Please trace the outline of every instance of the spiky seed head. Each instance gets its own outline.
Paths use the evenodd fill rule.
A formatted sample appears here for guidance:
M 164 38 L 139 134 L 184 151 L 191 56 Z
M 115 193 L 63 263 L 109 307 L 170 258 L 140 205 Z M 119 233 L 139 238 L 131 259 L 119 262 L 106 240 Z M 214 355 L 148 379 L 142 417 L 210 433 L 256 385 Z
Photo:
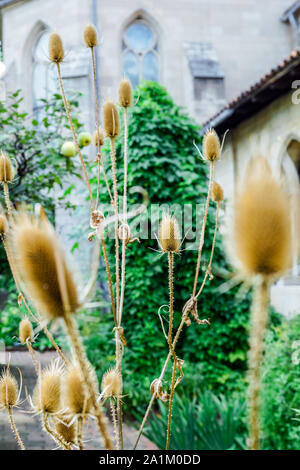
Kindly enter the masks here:
M 37 410 L 47 413 L 54 414 L 59 412 L 61 408 L 62 402 L 62 381 L 64 373 L 62 365 L 56 360 L 47 367 L 42 371 L 39 378 L 33 394 L 33 402 Z
M 103 146 L 104 142 L 104 135 L 102 130 L 99 126 L 99 129 L 94 131 L 93 138 L 93 142 L 96 147 L 100 146 L 99 147 Z
M 120 373 L 114 368 L 112 368 L 105 372 L 102 379 L 102 384 L 101 386 L 102 392 L 105 398 L 112 397 L 120 397 L 122 392 L 122 379 Z
M 112 102 L 109 101 L 105 103 L 103 110 L 104 129 L 105 129 L 106 136 L 110 138 L 113 138 L 119 135 L 119 118 L 117 109 L 116 105 Z
M 36 219 L 31 219 L 25 216 L 20 216 L 18 223 L 14 227 L 13 236 L 12 238 L 16 256 L 16 266 L 19 272 L 20 276 L 25 282 L 24 286 L 29 296 L 39 309 L 45 313 L 49 318 L 63 317 L 66 312 L 74 313 L 78 306 L 78 299 L 76 287 L 70 271 L 69 271 L 56 235 L 52 227 L 49 222 L 45 222 L 41 225 Z
M 87 393 L 87 390 L 84 379 L 79 366 L 75 361 L 74 363 L 70 364 L 66 372 L 64 379 L 64 399 L 67 406 L 71 414 L 75 415 L 78 414 L 88 414 L 92 407 L 92 403 Z M 98 393 L 98 388 L 96 375 L 94 370 L 90 364 L 88 364 L 89 373 L 94 387 L 95 392 Z
M 217 203 L 223 201 L 224 197 L 224 193 L 222 188 L 221 185 L 216 182 L 214 182 L 212 186 L 211 195 L 213 201 Z
M 0 377 L 0 405 L 3 407 L 13 407 L 17 405 L 18 399 L 19 390 L 18 389 L 18 385 L 17 381 L 7 368 Z
M 14 169 L 11 163 L 10 159 L 6 154 L 1 152 L 0 155 L 0 183 L 8 183 L 12 181 L 14 177 L 15 173 Z
M 91 25 L 87 25 L 84 31 L 84 41 L 86 45 L 86 47 L 91 48 L 96 47 L 98 43 L 97 37 L 97 33 L 96 29 L 93 25 L 89 24 Z
M 219 138 L 215 130 L 214 129 L 211 129 L 207 130 L 203 138 L 203 142 L 202 146 L 204 158 L 209 161 L 212 162 L 216 161 L 220 156 L 221 147 Z
M 120 84 L 119 89 L 119 100 L 120 106 L 124 107 L 125 108 L 130 107 L 132 104 L 132 91 L 130 81 L 127 79 L 123 79 Z
M 178 224 L 176 218 L 168 214 L 164 214 L 160 225 L 159 234 L 159 241 L 161 247 L 164 252 L 169 252 L 178 253 L 180 249 L 180 236 Z
M 69 444 L 75 444 L 76 442 L 76 424 L 74 421 L 71 425 L 72 418 L 69 416 L 65 414 L 59 414 L 56 416 L 55 423 L 55 429 L 58 434 Z
M 286 271 L 291 266 L 291 231 L 290 206 L 288 198 L 282 187 L 273 177 L 269 166 L 266 160 L 262 158 L 254 158 L 248 168 L 244 185 L 236 202 L 234 218 L 234 247 L 235 255 L 242 270 L 249 276 L 259 275 L 268 276 L 276 276 Z
M 64 52 L 63 43 L 61 37 L 58 33 L 54 32 L 50 35 L 49 42 L 49 57 L 52 62 L 56 63 L 60 63 L 63 61 L 64 57 Z
M 27 340 L 30 344 L 33 341 L 34 337 L 33 328 L 31 322 L 28 317 L 24 317 L 21 321 L 19 325 L 19 337 L 21 344 L 26 344 Z
M 4 238 L 8 230 L 8 224 L 7 219 L 4 214 L 0 214 L 0 237 Z

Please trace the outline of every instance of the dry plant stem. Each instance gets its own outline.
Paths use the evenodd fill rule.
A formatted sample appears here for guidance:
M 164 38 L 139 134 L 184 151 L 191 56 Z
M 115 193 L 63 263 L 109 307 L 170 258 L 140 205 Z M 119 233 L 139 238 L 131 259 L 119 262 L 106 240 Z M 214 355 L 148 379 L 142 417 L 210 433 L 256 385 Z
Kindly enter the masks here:
M 203 246 L 204 242 L 204 238 L 205 232 L 208 213 L 209 205 L 211 194 L 211 190 L 213 178 L 214 170 L 214 162 L 210 162 L 210 170 L 208 188 L 208 193 L 207 195 L 205 208 L 204 215 L 201 232 L 199 246 L 197 262 L 193 289 L 193 293 L 192 296 L 195 297 L 197 287 L 197 283 L 199 274 L 201 259 Z
M 59 446 L 65 450 L 71 450 L 71 446 L 67 443 L 64 440 L 56 431 L 52 429 L 50 424 L 49 421 L 47 413 L 43 412 L 42 413 L 41 418 L 44 429 L 52 438 Z
M 116 447 L 118 451 L 120 448 L 119 433 L 117 419 L 116 411 L 113 397 L 110 397 L 110 405 L 112 418 L 114 431 L 115 437 Z
M 55 349 L 57 353 L 65 365 L 69 364 L 66 358 L 57 344 L 54 339 L 52 335 L 49 331 L 45 325 L 43 328 L 43 330 L 44 332 Z
M 105 241 L 103 237 L 101 237 L 101 241 L 102 245 L 103 253 L 105 264 L 108 280 L 110 296 L 112 309 L 114 321 L 115 326 L 117 327 L 117 321 L 116 314 L 115 301 L 114 297 L 112 280 L 110 268 L 107 253 Z
M 10 201 L 8 184 L 7 182 L 3 182 L 3 188 L 5 200 L 6 205 L 8 213 L 10 223 L 13 224 L 12 206 L 11 202 Z
M 30 354 L 35 371 L 37 375 L 38 377 L 39 375 L 39 366 L 37 361 L 35 357 L 35 352 L 31 345 L 31 344 L 27 339 L 26 344 L 27 348 Z
M 174 270 L 174 257 L 173 253 L 169 252 L 168 255 L 169 277 L 169 294 L 170 298 L 169 303 L 169 321 L 168 338 L 169 350 L 172 354 L 173 358 L 173 368 L 171 386 L 171 390 L 169 402 L 168 421 L 167 431 L 166 450 L 169 450 L 171 430 L 172 413 L 173 399 L 175 386 L 176 368 L 176 360 L 177 362 L 175 351 L 173 347 L 172 340 L 173 320 L 174 310 L 174 290 L 173 286 Z
M 84 381 L 87 387 L 88 391 L 94 410 L 99 430 L 103 438 L 105 447 L 107 449 L 114 449 L 110 438 L 107 432 L 107 428 L 104 416 L 100 404 L 98 403 L 96 393 L 90 375 L 87 365 L 87 359 L 80 340 L 77 328 L 70 313 L 65 313 L 64 319 L 69 336 L 73 346 L 75 355 L 83 375 Z
M 79 450 L 83 450 L 84 449 L 83 444 L 83 417 L 81 416 L 79 416 L 77 422 L 77 442 Z
M 84 176 L 88 189 L 92 207 L 93 205 L 93 198 L 89 180 L 84 162 L 74 127 L 70 113 L 69 107 L 67 101 L 64 90 L 62 78 L 61 73 L 60 65 L 61 64 L 57 63 L 57 67 L 58 79 L 62 96 L 64 104 L 65 110 L 70 126 L 73 136 L 73 137 L 77 150 L 81 163 L 82 168 Z
M 249 359 L 249 382 L 250 392 L 249 403 L 250 425 L 250 434 L 251 450 L 259 450 L 259 402 L 260 380 L 260 369 L 264 347 L 264 339 L 268 317 L 269 285 L 267 279 L 262 279 L 260 283 L 255 288 L 251 316 L 250 344 Z
M 22 440 L 17 429 L 14 419 L 12 407 L 8 407 L 8 411 L 11 427 L 14 435 L 21 450 L 26 450 Z
M 122 216 L 124 226 L 126 227 L 127 221 L 127 184 L 128 162 L 128 127 L 127 112 L 127 108 L 124 108 L 124 180 L 123 203 L 123 218 Z M 125 280 L 126 258 L 126 244 L 125 233 L 123 234 L 122 249 L 122 254 L 121 277 L 121 287 L 120 300 L 119 321 L 121 325 L 124 300 L 125 288 Z

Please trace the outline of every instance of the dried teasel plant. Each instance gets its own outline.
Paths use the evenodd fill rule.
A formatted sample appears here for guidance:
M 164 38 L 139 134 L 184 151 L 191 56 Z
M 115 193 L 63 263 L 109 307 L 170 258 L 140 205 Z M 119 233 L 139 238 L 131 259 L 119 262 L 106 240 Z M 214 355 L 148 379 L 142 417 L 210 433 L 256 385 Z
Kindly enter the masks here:
M 232 232 L 233 250 L 237 267 L 242 273 L 243 277 L 253 284 L 254 290 L 251 313 L 251 320 L 249 362 L 249 409 L 250 431 L 250 446 L 253 451 L 259 449 L 259 440 L 260 436 L 259 421 L 260 368 L 264 347 L 264 338 L 267 324 L 270 289 L 272 282 L 290 268 L 292 259 L 291 246 L 291 227 L 289 198 L 279 183 L 274 177 L 266 159 L 262 158 L 254 158 L 250 162 L 243 185 L 236 201 Z
M 113 423 L 116 445 L 117 449 L 121 448 L 120 447 L 120 441 L 119 443 L 120 436 L 118 426 L 117 415 L 114 400 L 120 400 L 122 392 L 122 377 L 120 372 L 116 368 L 112 368 L 105 372 L 102 379 L 101 392 L 101 398 L 105 400 L 109 398 L 110 404 L 111 414 Z
M 3 190 L 8 214 L 10 222 L 12 223 L 13 219 L 12 209 L 12 205 L 10 200 L 8 184 L 13 181 L 15 175 L 15 171 L 12 165 L 10 158 L 4 153 L 0 151 L 0 182 L 3 186 Z

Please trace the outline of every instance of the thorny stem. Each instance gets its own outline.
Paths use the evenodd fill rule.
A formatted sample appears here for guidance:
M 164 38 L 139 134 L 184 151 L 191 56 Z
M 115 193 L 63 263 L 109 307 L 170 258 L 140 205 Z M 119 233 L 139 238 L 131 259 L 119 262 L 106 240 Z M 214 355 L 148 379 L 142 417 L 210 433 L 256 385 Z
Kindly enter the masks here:
M 250 395 L 249 400 L 250 434 L 250 442 L 251 450 L 259 450 L 259 402 L 260 380 L 260 368 L 264 347 L 264 338 L 267 324 L 268 316 L 269 288 L 269 282 L 265 279 L 261 279 L 259 284 L 255 287 L 251 315 L 250 345 L 249 358 L 249 379 Z
M 110 397 L 110 405 L 112 418 L 114 431 L 115 437 L 117 451 L 118 450 L 120 449 L 120 444 L 118 426 L 116 412 L 114 401 L 113 397 Z
M 46 412 L 42 412 L 41 416 L 42 424 L 45 430 L 59 446 L 65 450 L 71 450 L 71 445 L 66 442 L 50 425 L 48 416 Z
M 8 412 L 11 426 L 13 433 L 15 436 L 18 444 L 21 450 L 26 450 L 22 440 L 17 429 L 14 419 L 12 407 L 8 407 Z
M 168 420 L 167 432 L 166 449 L 167 451 L 169 448 L 170 442 L 171 428 L 172 414 L 173 398 L 175 386 L 176 366 L 177 360 L 175 352 L 172 343 L 173 318 L 174 314 L 174 290 L 173 286 L 174 270 L 174 257 L 173 253 L 169 252 L 168 255 L 169 277 L 169 294 L 170 298 L 169 303 L 169 322 L 168 339 L 169 349 L 173 356 L 173 368 L 171 386 L 171 391 L 169 403 Z
M 211 188 L 213 179 L 214 169 L 214 162 L 210 162 L 210 170 L 208 187 L 208 191 L 207 195 L 204 215 L 201 232 L 199 246 L 198 254 L 197 263 L 195 274 L 194 284 L 193 288 L 193 292 L 192 296 L 195 297 L 197 287 L 197 283 L 199 274 L 201 259 L 203 246 L 204 242 L 204 238 L 205 232 L 208 213 L 209 205 L 211 194 Z
M 124 301 L 125 285 L 125 279 L 126 257 L 126 235 L 127 231 L 126 227 L 127 221 L 127 184 L 128 162 L 128 129 L 127 112 L 127 108 L 124 108 L 124 179 L 123 202 L 123 217 L 124 230 L 122 244 L 122 255 L 121 278 L 121 287 L 120 302 L 119 319 L 119 323 L 121 324 L 123 308 Z
M 56 63 L 57 67 L 58 79 L 63 100 L 65 109 L 70 126 L 73 136 L 73 137 L 77 150 L 81 163 L 82 168 L 84 176 L 88 189 L 92 207 L 93 207 L 93 198 L 89 180 L 84 162 L 81 151 L 76 134 L 73 123 L 70 113 L 69 107 L 65 94 L 61 73 L 60 64 Z
M 31 345 L 30 341 L 27 340 L 26 343 L 27 348 L 30 354 L 35 371 L 37 375 L 38 377 L 39 375 L 39 368 L 38 363 L 35 357 L 35 352 Z
M 82 416 L 78 416 L 77 425 L 77 442 L 79 450 L 83 450 L 84 449 L 83 444 L 83 418 Z
M 68 361 L 55 341 L 52 335 L 45 325 L 43 328 L 43 330 L 44 332 L 55 349 L 57 353 L 65 365 L 67 365 Z
M 3 189 L 5 200 L 6 205 L 8 213 L 10 223 L 13 224 L 12 206 L 9 195 L 9 191 L 8 184 L 7 182 L 3 182 Z
M 81 343 L 79 335 L 75 324 L 70 313 L 66 312 L 64 316 L 64 319 L 68 333 L 74 349 L 75 355 L 80 367 L 82 373 L 84 378 L 85 383 L 87 387 L 89 395 L 91 399 L 97 421 L 98 427 L 101 434 L 104 440 L 105 448 L 110 450 L 113 449 L 113 445 L 109 436 L 107 432 L 107 428 L 104 416 L 100 404 L 98 403 L 96 394 L 87 365 L 87 359 Z
M 115 301 L 114 297 L 112 280 L 110 268 L 107 253 L 105 241 L 103 237 L 101 237 L 101 241 L 102 245 L 103 253 L 105 264 L 108 280 L 110 296 L 112 309 L 115 326 L 117 326 L 116 310 L 115 305 Z

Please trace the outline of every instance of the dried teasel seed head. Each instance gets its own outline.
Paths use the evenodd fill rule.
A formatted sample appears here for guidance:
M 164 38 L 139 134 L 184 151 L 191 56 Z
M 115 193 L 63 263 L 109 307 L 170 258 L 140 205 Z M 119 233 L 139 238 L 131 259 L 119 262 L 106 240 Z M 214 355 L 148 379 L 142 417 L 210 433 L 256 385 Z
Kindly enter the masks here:
M 106 136 L 110 138 L 113 138 L 119 135 L 119 118 L 117 108 L 115 104 L 109 101 L 105 103 L 103 110 L 104 129 L 105 129 Z
M 6 154 L 1 152 L 0 155 L 0 183 L 8 183 L 12 181 L 14 177 L 15 173 L 14 169 L 11 163 L 10 159 Z
M 0 405 L 3 407 L 15 407 L 18 403 L 18 396 L 19 392 L 17 380 L 13 376 L 9 370 L 10 369 L 6 369 L 0 377 Z
M 169 252 L 178 253 L 180 249 L 180 236 L 178 224 L 176 218 L 168 214 L 164 214 L 160 225 L 159 234 L 159 242 L 161 247 L 164 252 Z
M 203 138 L 203 142 L 202 146 L 204 158 L 209 161 L 212 162 L 216 161 L 220 156 L 221 148 L 219 137 L 214 129 L 210 129 L 208 130 L 207 130 Z
M 258 275 L 269 276 L 279 275 L 288 269 L 291 264 L 291 226 L 290 215 L 291 209 L 287 195 L 272 175 L 271 170 L 266 160 L 262 158 L 254 158 L 249 166 L 241 193 L 236 201 L 234 220 L 234 247 L 235 255 L 243 271 L 250 276 Z
M 85 27 L 84 34 L 84 41 L 86 45 L 86 47 L 91 48 L 96 47 L 98 43 L 97 37 L 97 33 L 96 28 L 92 25 L 90 24 Z
M 24 279 L 24 287 L 32 301 L 36 304 L 37 308 L 41 310 L 50 318 L 62 317 L 67 312 L 74 313 L 79 305 L 76 287 L 71 274 L 67 267 L 63 254 L 56 235 L 52 227 L 49 222 L 45 221 L 41 224 L 35 219 L 31 219 L 25 216 L 20 216 L 19 221 L 15 224 L 12 236 L 13 247 L 15 251 L 16 267 L 19 272 L 21 278 Z
M 59 361 L 55 360 L 46 368 L 42 371 L 39 378 L 33 394 L 33 401 L 34 405 L 38 411 L 41 411 L 46 413 L 55 414 L 59 412 L 61 408 L 62 402 L 62 382 L 64 371 L 62 366 Z
M 6 237 L 5 236 L 8 231 L 8 227 L 9 228 L 6 216 L 2 214 L 0 214 L 0 238 Z
M 34 337 L 33 328 L 31 322 L 28 317 L 24 317 L 21 321 L 19 325 L 19 337 L 21 344 L 26 344 L 27 340 L 30 344 L 33 341 Z
M 97 146 L 102 147 L 104 143 L 104 136 L 103 131 L 99 126 L 98 130 L 95 130 L 93 136 L 93 140 L 94 146 L 99 147 Z
M 56 416 L 55 423 L 55 429 L 58 434 L 63 438 L 65 442 L 72 445 L 76 443 L 76 422 L 71 423 L 72 419 L 71 417 L 65 414 L 60 414 Z
M 64 379 L 64 400 L 67 407 L 71 414 L 75 415 L 79 414 L 82 415 L 87 414 L 91 411 L 92 405 L 90 398 L 88 397 L 87 390 L 83 376 L 80 367 L 75 361 L 74 363 L 70 364 L 66 372 Z M 89 371 L 96 394 L 98 392 L 97 379 L 94 370 L 90 364 L 88 364 Z
M 216 182 L 214 182 L 212 186 L 211 195 L 213 201 L 217 203 L 222 202 L 224 198 L 224 193 L 222 188 L 221 185 Z
M 130 107 L 132 104 L 132 91 L 130 81 L 127 79 L 123 79 L 120 84 L 119 89 L 119 100 L 120 106 L 124 107 L 125 108 Z
M 49 57 L 52 62 L 56 63 L 60 63 L 63 61 L 64 57 L 64 52 L 63 43 L 61 37 L 58 33 L 54 32 L 50 35 L 49 42 Z
M 122 379 L 120 374 L 116 369 L 112 368 L 105 372 L 104 376 L 103 374 L 102 382 L 101 386 L 102 392 L 105 398 L 112 397 L 119 397 L 121 396 L 122 388 Z

